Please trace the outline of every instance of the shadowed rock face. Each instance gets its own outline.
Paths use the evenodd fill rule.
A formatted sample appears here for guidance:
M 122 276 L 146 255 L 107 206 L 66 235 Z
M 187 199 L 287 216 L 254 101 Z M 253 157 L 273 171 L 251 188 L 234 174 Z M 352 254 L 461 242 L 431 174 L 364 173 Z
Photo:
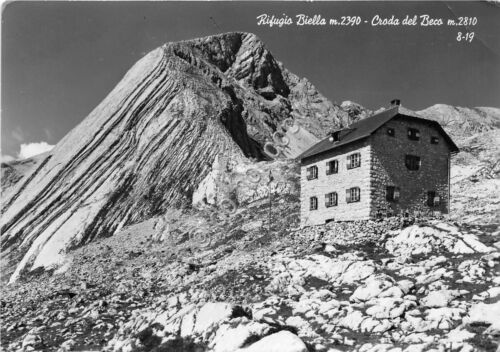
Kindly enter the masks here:
M 243 161 L 247 158 L 263 160 L 262 143 L 269 139 L 281 120 L 293 116 L 320 137 L 328 130 L 338 126 L 347 114 L 319 94 L 310 83 L 301 80 L 284 69 L 253 34 L 231 33 L 189 41 L 167 44 L 151 52 L 135 64 L 108 96 L 76 127 L 69 133 L 21 179 L 5 191 L 2 207 L 2 250 L 8 267 L 17 267 L 10 281 L 16 280 L 22 271 L 60 263 L 62 250 L 91 241 L 94 237 L 112 235 L 124 225 L 146 219 L 165 210 L 169 206 L 181 207 L 190 204 L 193 191 L 209 172 L 216 155 L 221 154 Z M 309 133 L 297 149 L 305 149 L 318 139 Z

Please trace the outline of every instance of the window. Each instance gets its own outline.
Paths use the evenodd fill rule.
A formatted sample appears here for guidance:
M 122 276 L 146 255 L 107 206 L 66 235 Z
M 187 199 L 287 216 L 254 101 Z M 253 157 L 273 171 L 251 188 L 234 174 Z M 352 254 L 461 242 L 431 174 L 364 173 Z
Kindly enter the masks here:
M 386 189 L 386 200 L 392 202 L 397 202 L 399 199 L 400 195 L 400 191 L 399 187 L 391 186 L 387 186 Z
M 317 210 L 318 208 L 318 202 L 317 197 L 310 197 L 310 210 Z
M 394 128 L 387 128 L 387 133 L 388 135 L 393 137 L 395 136 L 395 132 Z
M 360 167 L 361 163 L 361 158 L 360 153 L 356 153 L 348 156 L 347 157 L 347 169 L 351 169 L 355 168 Z
M 410 155 L 406 155 L 405 158 L 405 164 L 408 169 L 413 171 L 421 169 L 420 168 L 421 164 L 421 160 L 419 156 Z
M 325 195 L 325 207 L 330 207 L 337 206 L 337 194 L 336 192 L 332 192 Z
M 440 202 L 440 198 L 436 193 L 435 191 L 428 191 L 427 194 L 427 205 L 431 207 L 435 206 L 439 206 Z
M 439 138 L 434 136 L 432 136 L 430 140 L 430 143 L 433 144 L 438 144 L 439 142 Z
M 307 178 L 308 180 L 317 179 L 318 177 L 318 170 L 317 166 L 312 166 L 308 168 L 307 169 Z
M 354 188 L 347 189 L 346 192 L 346 202 L 348 203 L 359 202 L 360 200 L 360 188 L 358 187 L 352 187 Z
M 326 174 L 328 175 L 338 173 L 338 161 L 336 160 L 331 160 L 326 163 Z
M 410 140 L 414 140 L 418 141 L 420 138 L 420 133 L 418 129 L 412 128 L 408 128 L 408 137 Z

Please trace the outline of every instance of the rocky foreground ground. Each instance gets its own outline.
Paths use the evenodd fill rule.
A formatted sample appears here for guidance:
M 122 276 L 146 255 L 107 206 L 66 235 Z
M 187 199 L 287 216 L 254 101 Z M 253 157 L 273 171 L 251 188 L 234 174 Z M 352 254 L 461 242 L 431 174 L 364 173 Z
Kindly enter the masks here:
M 500 262 L 498 133 L 494 131 L 464 140 L 452 170 L 452 210 L 449 218 L 389 219 L 368 222 L 331 224 L 303 229 L 298 227 L 297 168 L 288 162 L 256 163 L 261 176 L 258 183 L 239 182 L 235 177 L 236 189 L 228 189 L 237 198 L 238 208 L 171 210 L 164 215 L 125 228 L 115 236 L 101 238 L 71 250 L 64 265 L 55 271 L 34 271 L 24 273 L 18 282 L 1 288 L 1 347 L 3 351 L 268 351 L 296 352 L 301 351 L 498 351 L 500 335 Z M 8 280 L 9 266 L 2 266 L 2 284 Z M 274 183 L 268 188 L 266 176 L 272 171 Z M 273 192 L 270 204 L 267 191 Z
M 496 225 L 476 226 L 439 219 L 388 219 L 378 222 L 333 224 L 299 230 L 297 224 L 297 200 L 288 195 L 274 197 L 270 230 L 267 198 L 263 199 L 226 216 L 206 210 L 171 211 L 166 217 L 131 226 L 115 236 L 101 239 L 73 251 L 66 264 L 55 273 L 32 273 L 19 282 L 2 288 L 2 349 L 6 351 L 24 350 L 71 351 L 291 351 L 445 351 L 496 351 L 500 335 L 500 233 Z M 210 236 L 204 231 L 211 228 Z

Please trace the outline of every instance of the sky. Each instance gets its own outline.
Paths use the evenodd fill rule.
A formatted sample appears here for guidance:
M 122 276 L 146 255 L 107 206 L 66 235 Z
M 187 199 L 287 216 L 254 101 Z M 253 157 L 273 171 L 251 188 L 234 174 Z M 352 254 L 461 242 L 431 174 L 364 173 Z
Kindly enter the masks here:
M 51 2 L 21 1 L 4 5 L 2 13 L 1 45 L 1 153 L 3 158 L 28 156 L 48 149 L 85 118 L 114 87 L 134 63 L 148 52 L 165 43 L 231 31 L 254 32 L 278 60 L 298 76 L 307 78 L 331 101 L 339 103 L 346 100 L 354 101 L 370 109 L 387 106 L 391 99 L 400 98 L 404 106 L 417 111 L 437 103 L 466 107 L 483 106 L 500 107 L 500 5 L 484 2 L 366 2 L 281 2 L 131 2 L 108 1 L 88 2 L 64 1 Z M 410 26 L 373 26 L 371 21 L 377 15 L 382 18 L 428 15 L 432 18 L 442 18 L 445 24 L 436 26 Z M 361 24 L 357 26 L 298 26 L 295 15 L 319 15 L 327 20 L 344 16 L 360 16 Z M 294 24 L 281 26 L 258 25 L 257 17 L 264 14 L 291 18 Z M 466 26 L 446 26 L 445 20 L 459 17 L 477 17 L 477 24 Z M 471 41 L 456 41 L 459 33 L 475 33 Z

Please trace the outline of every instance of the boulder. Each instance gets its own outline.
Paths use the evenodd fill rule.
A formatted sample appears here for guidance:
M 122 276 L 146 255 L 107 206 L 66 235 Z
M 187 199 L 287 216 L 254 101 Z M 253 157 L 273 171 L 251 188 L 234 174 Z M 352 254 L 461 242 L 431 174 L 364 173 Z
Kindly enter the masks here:
M 308 351 L 307 347 L 301 339 L 296 335 L 286 330 L 281 331 L 265 337 L 247 347 L 236 350 L 238 352 L 304 352 Z

